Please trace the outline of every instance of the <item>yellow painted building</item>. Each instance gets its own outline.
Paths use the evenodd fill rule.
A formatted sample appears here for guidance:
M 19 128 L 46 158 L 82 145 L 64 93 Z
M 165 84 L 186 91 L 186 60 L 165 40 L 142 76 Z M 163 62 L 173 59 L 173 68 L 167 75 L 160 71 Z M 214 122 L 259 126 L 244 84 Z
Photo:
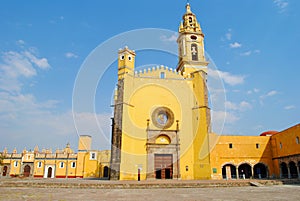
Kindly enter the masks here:
M 19 154 L 15 149 L 12 154 L 5 150 L 1 153 L 0 153 L 2 161 L 0 167 L 0 177 L 24 177 L 47 178 L 109 178 L 110 151 L 106 150 L 105 151 L 91 150 L 91 137 L 87 135 L 83 135 L 79 137 L 78 149 L 78 153 L 74 153 L 69 144 L 64 149 L 53 152 L 51 149 L 39 151 L 38 147 L 35 147 L 34 151 L 28 151 L 25 149 Z
M 206 79 L 208 63 L 205 58 L 204 51 L 204 36 L 199 23 L 192 12 L 189 4 L 187 4 L 185 13 L 179 27 L 179 33 L 177 41 L 179 51 L 177 67 L 173 69 L 163 66 L 152 67 L 135 73 L 135 61 L 136 53 L 126 47 L 118 52 L 118 82 L 115 97 L 114 114 L 112 134 L 111 173 L 111 180 L 181 179 L 185 180 L 194 179 L 233 179 L 262 178 L 294 178 L 299 176 L 300 161 L 299 156 L 300 149 L 299 144 L 300 131 L 297 126 L 273 135 L 251 136 L 222 136 L 210 132 L 210 109 L 208 105 L 208 100 Z
M 178 44 L 178 65 L 174 68 L 163 66 L 158 66 L 137 72 L 135 70 L 136 53 L 127 47 L 118 51 L 118 82 L 115 94 L 114 113 L 112 128 L 112 146 L 110 151 L 91 150 L 91 137 L 87 135 L 80 136 L 78 144 L 78 152 L 74 153 L 68 144 L 65 149 L 56 151 L 46 150 L 39 151 L 38 146 L 32 151 L 23 150 L 20 154 L 15 150 L 10 153 L 6 150 L 0 153 L 0 178 L 17 176 L 45 178 L 109 178 L 113 180 L 131 180 L 178 179 L 186 180 L 205 179 L 292 178 L 300 178 L 300 123 L 281 132 L 266 132 L 258 136 L 222 136 L 211 132 L 210 113 L 206 80 L 208 63 L 204 55 L 204 35 L 193 11 L 187 3 L 185 13 L 179 27 Z
M 210 179 L 210 173 L 208 134 L 210 123 L 210 111 L 208 107 L 206 77 L 208 63 L 204 56 L 204 36 L 195 15 L 191 11 L 189 3 L 179 29 L 179 36 L 177 41 L 179 45 L 179 65 L 174 69 L 163 66 L 156 67 L 140 72 L 135 72 L 135 52 L 126 47 L 119 51 L 118 66 L 118 81 L 115 99 L 112 141 L 111 179 L 130 180 L 137 180 L 139 176 L 141 180 L 150 179 Z

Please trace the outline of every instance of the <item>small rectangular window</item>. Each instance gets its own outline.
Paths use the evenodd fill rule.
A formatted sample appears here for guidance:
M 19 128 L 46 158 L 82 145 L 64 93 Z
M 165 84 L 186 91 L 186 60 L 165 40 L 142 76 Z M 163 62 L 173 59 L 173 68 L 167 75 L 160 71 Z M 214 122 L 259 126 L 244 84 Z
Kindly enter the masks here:
M 72 168 L 75 168 L 76 167 L 76 163 L 74 162 L 72 162 L 71 165 Z
M 18 161 L 15 161 L 14 163 L 14 167 L 18 167 Z
M 280 149 L 282 149 L 282 145 L 281 141 L 279 145 Z
M 259 149 L 260 148 L 260 144 L 256 143 L 256 149 Z
M 95 152 L 91 152 L 90 155 L 90 160 L 95 160 L 96 158 L 96 153 Z
M 229 145 L 230 150 L 232 147 L 233 149 L 233 144 L 231 142 Z
M 60 162 L 60 168 L 64 168 L 64 162 Z
M 165 79 L 165 72 L 160 72 L 160 77 L 161 79 Z
M 42 167 L 42 162 L 39 161 L 37 167 L 40 168 Z
M 296 144 L 299 144 L 299 137 L 297 135 L 296 140 Z

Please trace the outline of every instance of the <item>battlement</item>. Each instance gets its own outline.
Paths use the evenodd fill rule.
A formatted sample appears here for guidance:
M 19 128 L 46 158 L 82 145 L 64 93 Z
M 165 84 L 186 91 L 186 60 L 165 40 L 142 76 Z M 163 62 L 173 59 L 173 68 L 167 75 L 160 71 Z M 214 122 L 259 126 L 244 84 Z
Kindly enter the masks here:
M 159 65 L 161 66 L 156 66 L 142 69 L 138 71 L 135 71 L 134 76 L 134 77 L 149 78 L 170 79 L 168 78 L 175 79 L 181 79 L 191 78 L 191 74 L 188 74 L 184 72 L 178 71 L 175 69 L 168 67 L 169 66 Z M 161 74 L 161 73 L 165 73 L 166 74 Z

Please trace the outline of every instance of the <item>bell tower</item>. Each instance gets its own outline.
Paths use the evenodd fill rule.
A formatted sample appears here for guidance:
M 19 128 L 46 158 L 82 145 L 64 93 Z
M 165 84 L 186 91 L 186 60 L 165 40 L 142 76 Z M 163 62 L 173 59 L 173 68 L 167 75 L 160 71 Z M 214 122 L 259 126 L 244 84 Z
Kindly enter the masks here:
M 179 60 L 177 68 L 177 71 L 188 73 L 192 73 L 199 70 L 202 70 L 206 72 L 206 70 L 208 63 L 205 58 L 204 43 L 204 35 L 194 13 L 192 13 L 191 8 L 189 3 L 187 3 L 186 8 L 186 12 L 183 16 L 183 20 L 180 24 L 179 31 L 179 36 L 177 40 L 178 45 L 179 49 Z
M 134 69 L 135 61 L 135 55 L 136 55 L 134 51 L 129 49 L 126 45 L 124 49 L 120 49 L 118 53 L 119 56 L 118 61 L 118 80 L 123 79 L 125 74 L 129 73 L 133 73 Z

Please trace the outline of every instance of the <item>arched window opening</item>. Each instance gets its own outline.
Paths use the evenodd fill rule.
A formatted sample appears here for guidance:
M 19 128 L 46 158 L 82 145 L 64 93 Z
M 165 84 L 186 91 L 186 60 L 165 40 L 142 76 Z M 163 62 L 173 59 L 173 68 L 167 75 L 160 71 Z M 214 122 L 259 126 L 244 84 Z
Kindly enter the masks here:
M 241 179 L 250 179 L 252 176 L 251 166 L 249 164 L 245 163 L 243 164 L 242 164 L 238 167 L 239 177 Z
M 268 171 L 267 167 L 263 164 L 261 163 L 259 163 L 255 165 L 254 168 L 254 178 L 259 179 L 264 179 L 268 177 Z
M 198 61 L 198 49 L 197 44 L 191 44 L 191 50 L 192 60 L 194 61 Z
M 291 178 L 298 178 L 298 173 L 297 168 L 295 162 L 292 161 L 289 163 L 290 173 Z
M 288 178 L 288 171 L 287 164 L 283 162 L 283 163 L 280 164 L 281 174 L 281 178 Z
M 103 176 L 104 178 L 108 178 L 109 176 L 109 169 L 106 165 L 103 170 Z
M 234 165 L 230 164 L 227 164 L 223 166 L 222 169 L 222 175 L 223 179 L 235 179 L 237 178 L 236 171 L 236 167 Z

